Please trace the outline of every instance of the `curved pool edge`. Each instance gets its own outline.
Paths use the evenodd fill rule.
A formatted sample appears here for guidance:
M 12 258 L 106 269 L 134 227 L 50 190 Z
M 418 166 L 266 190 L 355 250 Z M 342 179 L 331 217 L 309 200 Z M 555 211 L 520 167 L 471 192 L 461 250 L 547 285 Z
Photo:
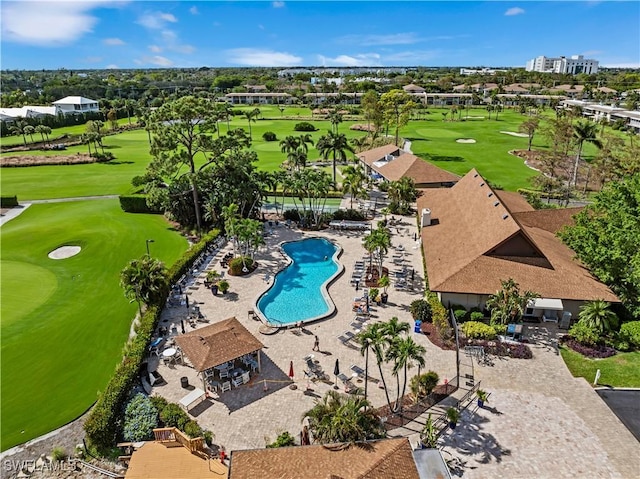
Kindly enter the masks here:
M 265 317 L 258 306 L 260 300 L 275 284 L 275 276 L 288 267 L 294 260 L 282 249 L 283 244 L 299 242 L 309 239 L 321 239 L 330 243 L 337 249 L 332 256 L 332 260 L 336 263 L 338 267 L 335 273 L 331 276 L 321 285 L 320 290 L 323 297 L 329 306 L 329 311 L 320 315 L 300 321 L 301 324 L 305 324 L 328 318 L 336 313 L 337 307 L 328 290 L 329 286 L 339 278 L 345 272 L 345 266 L 338 259 L 343 252 L 343 248 L 334 240 L 320 236 L 311 236 L 300 239 L 279 242 L 277 246 L 279 251 L 287 260 L 286 264 L 274 275 L 268 288 L 258 294 L 256 298 L 253 302 L 253 311 L 263 324 L 277 328 L 295 328 L 297 323 L 284 323 L 272 322 Z

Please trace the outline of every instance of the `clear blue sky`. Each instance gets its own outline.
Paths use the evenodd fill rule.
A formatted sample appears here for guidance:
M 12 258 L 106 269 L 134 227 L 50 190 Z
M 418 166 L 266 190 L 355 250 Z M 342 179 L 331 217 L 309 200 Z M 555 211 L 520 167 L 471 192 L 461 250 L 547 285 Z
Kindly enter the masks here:
M 279 67 L 300 66 L 523 66 L 527 60 L 539 55 L 554 56 L 581 54 L 599 60 L 602 66 L 640 67 L 640 2 L 596 1 L 568 2 L 498 1 L 480 2 L 290 1 L 134 1 L 82 0 L 74 2 L 48 1 L 7 1 L 1 0 L 1 69 L 81 69 L 114 68 L 269 66 Z

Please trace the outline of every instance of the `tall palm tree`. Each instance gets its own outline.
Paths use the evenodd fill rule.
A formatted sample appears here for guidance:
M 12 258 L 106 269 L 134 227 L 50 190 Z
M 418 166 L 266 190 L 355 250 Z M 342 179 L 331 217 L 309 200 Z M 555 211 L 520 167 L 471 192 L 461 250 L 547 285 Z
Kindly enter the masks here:
M 252 133 L 251 124 L 252 122 L 256 122 L 256 118 L 260 113 L 260 109 L 258 108 L 254 108 L 253 110 L 245 111 L 243 113 L 244 117 L 248 120 L 249 132 L 249 137 L 251 141 L 252 139 Z
M 343 116 L 336 108 L 329 113 L 329 120 L 331 123 L 332 127 L 332 131 L 337 134 L 338 132 L 338 126 L 343 120 Z
M 603 300 L 594 300 L 586 303 L 580 308 L 579 317 L 580 322 L 602 334 L 610 331 L 616 327 L 618 323 L 618 318 L 616 314 L 609 309 L 610 303 Z
M 140 316 L 142 316 L 142 310 L 141 303 L 148 305 L 159 300 L 167 287 L 168 281 L 164 264 L 160 261 L 147 255 L 139 259 L 133 260 L 121 271 L 120 278 L 120 284 L 124 291 L 125 296 L 132 301 L 137 301 L 139 309 Z
M 10 132 L 16 136 L 21 135 L 23 138 L 24 145 L 27 146 L 25 127 L 30 126 L 24 121 L 16 121 L 9 129 Z
M 527 303 L 531 300 L 539 297 L 539 294 L 527 290 L 523 293 L 520 292 L 519 286 L 512 277 L 507 280 L 501 280 L 501 289 L 487 299 L 486 306 L 491 312 L 491 321 L 494 323 L 503 324 L 516 322 L 524 313 Z
M 402 409 L 402 399 L 405 395 L 407 382 L 407 371 L 415 362 L 421 369 L 426 365 L 425 358 L 426 350 L 424 346 L 417 344 L 410 336 L 402 337 L 396 336 L 391 345 L 387 354 L 387 358 L 394 361 L 392 373 L 396 378 L 397 386 L 397 396 L 396 403 L 393 410 L 395 412 Z M 400 392 L 399 373 L 401 369 L 403 372 L 403 380 L 402 389 Z M 408 329 L 408 323 L 404 323 Z
M 374 323 L 367 326 L 360 334 L 360 338 L 368 343 L 368 345 L 374 353 L 387 402 L 391 408 L 391 403 L 386 382 L 382 368 L 382 365 L 386 358 L 387 337 L 386 335 L 384 323 Z
M 52 130 L 51 128 L 45 125 L 39 125 L 35 127 L 35 132 L 41 134 L 42 140 L 44 144 L 45 142 L 45 134 L 47 138 L 47 143 L 49 138 L 49 134 L 51 134 Z
M 365 248 L 369 251 L 371 248 L 377 256 L 379 278 L 383 276 L 383 266 L 384 256 L 387 254 L 388 250 L 391 246 L 391 240 L 389 231 L 383 226 L 380 226 L 367 235 L 364 239 Z
M 35 131 L 35 127 L 31 125 L 26 125 L 23 129 L 25 135 L 29 135 L 32 143 L 34 142 L 33 137 L 33 135 Z
M 572 182 L 575 188 L 577 184 L 577 174 L 579 162 L 581 158 L 582 149 L 585 142 L 590 143 L 601 149 L 602 143 L 597 137 L 597 124 L 591 122 L 587 120 L 579 120 L 573 125 L 574 135 L 578 147 L 573 169 Z
M 316 147 L 324 159 L 328 159 L 330 155 L 332 155 L 333 161 L 333 184 L 336 185 L 336 159 L 340 159 L 342 161 L 346 161 L 348 152 L 354 153 L 353 149 L 350 145 L 344 133 L 336 133 L 329 130 L 327 135 L 321 136 L 318 140 Z
M 368 402 L 361 397 L 343 395 L 335 391 L 329 390 L 321 400 L 317 401 L 313 408 L 304 413 L 302 420 L 308 419 L 309 429 L 313 437 L 313 441 L 323 444 L 344 443 L 353 443 L 386 437 L 386 432 L 380 418 Z

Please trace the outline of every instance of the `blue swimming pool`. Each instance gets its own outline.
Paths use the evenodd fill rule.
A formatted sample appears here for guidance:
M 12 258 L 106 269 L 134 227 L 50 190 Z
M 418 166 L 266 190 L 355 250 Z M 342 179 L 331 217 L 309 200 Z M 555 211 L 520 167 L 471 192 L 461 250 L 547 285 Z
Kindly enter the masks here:
M 322 238 L 310 238 L 304 240 L 282 243 L 282 250 L 292 261 L 288 266 L 277 274 L 271 287 L 259 299 L 257 303 L 257 309 L 268 322 L 275 325 L 289 325 L 300 321 L 304 322 L 322 318 L 334 312 L 335 306 L 327 291 L 328 284 L 341 270 L 342 266 L 338 263 L 336 258 L 339 248 L 332 243 Z

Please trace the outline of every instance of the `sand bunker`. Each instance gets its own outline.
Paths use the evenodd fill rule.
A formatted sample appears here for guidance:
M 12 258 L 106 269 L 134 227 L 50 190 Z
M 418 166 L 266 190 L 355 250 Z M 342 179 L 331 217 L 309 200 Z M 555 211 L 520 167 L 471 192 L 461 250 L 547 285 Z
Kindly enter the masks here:
M 512 136 L 521 137 L 527 138 L 529 134 L 521 133 L 506 131 L 500 131 L 500 133 L 507 134 Z
M 467 144 L 476 143 L 476 140 L 474 139 L 466 138 L 456 139 L 457 144 L 458 143 L 465 143 Z
M 50 252 L 48 255 L 49 258 L 58 260 L 61 259 L 65 259 L 77 255 L 81 250 L 81 246 L 62 246 Z

